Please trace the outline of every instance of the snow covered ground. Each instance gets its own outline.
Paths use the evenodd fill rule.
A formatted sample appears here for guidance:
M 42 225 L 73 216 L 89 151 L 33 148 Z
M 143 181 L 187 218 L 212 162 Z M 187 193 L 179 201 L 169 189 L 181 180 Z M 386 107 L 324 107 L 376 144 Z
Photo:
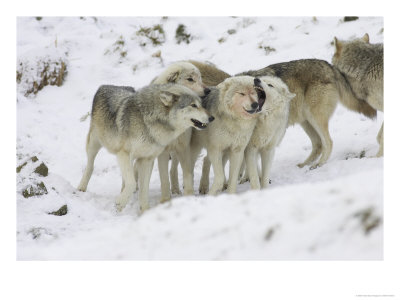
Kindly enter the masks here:
M 364 17 L 352 22 L 344 22 L 338 17 L 199 18 L 81 18 L 77 17 L 40 19 L 24 17 L 17 19 L 17 62 L 29 62 L 33 69 L 37 60 L 62 58 L 66 61 L 68 74 L 62 87 L 47 86 L 35 96 L 25 96 L 25 86 L 19 84 L 17 95 L 17 166 L 27 162 L 17 175 L 16 197 L 17 201 L 17 260 L 65 260 L 70 259 L 103 260 L 149 259 L 250 260 L 379 260 L 383 258 L 383 159 L 373 157 L 378 150 L 376 138 L 384 116 L 379 112 L 377 120 L 370 120 L 346 109 L 339 104 L 330 122 L 330 131 L 334 143 L 332 155 L 326 165 L 315 170 L 299 169 L 296 165 L 307 157 L 311 148 L 310 141 L 299 126 L 290 127 L 277 151 L 271 172 L 272 184 L 268 190 L 250 191 L 248 183 L 240 186 L 237 195 L 174 197 L 170 203 L 159 205 L 160 192 L 157 163 L 154 168 L 150 184 L 151 209 L 139 217 L 135 193 L 125 211 L 117 215 L 113 209 L 114 200 L 120 191 L 121 178 L 115 157 L 104 150 L 100 151 L 95 163 L 95 169 L 86 193 L 76 191 L 86 163 L 85 141 L 90 119 L 85 117 L 90 110 L 93 95 L 100 84 L 130 85 L 139 88 L 147 84 L 171 62 L 187 59 L 208 60 L 230 74 L 263 67 L 273 63 L 303 58 L 316 58 L 330 61 L 334 51 L 332 41 L 334 36 L 343 39 L 359 37 L 368 32 L 372 43 L 383 42 L 383 19 Z M 141 28 L 161 23 L 165 32 L 165 43 L 156 47 L 134 33 Z M 48 194 L 27 198 L 21 194 L 28 186 L 40 182 L 45 183 Z M 175 42 L 175 29 L 182 23 L 193 38 L 189 44 Z M 48 166 L 49 174 L 45 178 L 32 171 L 43 162 Z M 61 216 L 48 214 L 67 204 L 68 214 Z M 195 190 L 199 184 L 201 165 L 199 160 L 195 170 Z M 35 78 L 34 70 L 27 69 L 25 76 Z M 37 163 L 29 160 L 37 155 Z M 161 57 L 152 55 L 160 50 Z

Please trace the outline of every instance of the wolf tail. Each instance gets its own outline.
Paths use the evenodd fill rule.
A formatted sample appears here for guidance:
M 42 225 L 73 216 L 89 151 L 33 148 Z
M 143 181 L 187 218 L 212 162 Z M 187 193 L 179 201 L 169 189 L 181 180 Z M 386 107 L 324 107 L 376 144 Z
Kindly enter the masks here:
M 354 92 L 351 87 L 350 84 L 346 78 L 336 67 L 332 66 L 340 96 L 340 102 L 347 108 L 351 110 L 362 114 L 367 117 L 372 119 L 376 118 L 377 114 L 377 110 L 371 106 L 364 100 L 360 99 L 355 96 Z

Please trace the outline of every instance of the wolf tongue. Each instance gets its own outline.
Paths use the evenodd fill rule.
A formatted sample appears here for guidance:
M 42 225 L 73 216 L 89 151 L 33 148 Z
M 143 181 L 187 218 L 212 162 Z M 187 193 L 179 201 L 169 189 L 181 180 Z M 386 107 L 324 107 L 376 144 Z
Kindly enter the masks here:
M 255 78 L 254 81 L 254 87 L 257 93 L 258 98 L 258 102 L 259 106 L 257 110 L 257 112 L 260 112 L 265 102 L 266 98 L 266 94 L 264 90 L 261 85 L 261 81 L 259 78 Z

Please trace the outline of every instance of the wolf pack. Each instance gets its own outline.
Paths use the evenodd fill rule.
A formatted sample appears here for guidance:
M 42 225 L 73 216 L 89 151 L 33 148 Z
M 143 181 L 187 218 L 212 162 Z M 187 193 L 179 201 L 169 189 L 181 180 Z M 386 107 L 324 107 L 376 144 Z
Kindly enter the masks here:
M 86 141 L 87 165 L 77 190 L 86 191 L 94 166 L 95 157 L 102 147 L 116 155 L 122 177 L 121 191 L 115 202 L 117 211 L 122 211 L 137 190 L 141 213 L 149 208 L 149 184 L 154 162 L 157 157 L 161 189 L 161 203 L 171 199 L 171 194 L 181 194 L 177 171 L 181 165 L 184 195 L 194 195 L 194 167 L 203 148 L 207 151 L 203 161 L 199 190 L 200 194 L 216 195 L 226 189 L 228 193 L 235 193 L 238 184 L 249 180 L 251 189 L 267 188 L 270 183 L 270 171 L 276 149 L 285 135 L 286 129 L 289 125 L 299 124 L 310 139 L 312 147 L 310 155 L 298 167 L 308 166 L 312 169 L 322 166 L 329 159 L 333 144 L 329 131 L 329 122 L 339 101 L 347 108 L 373 119 L 379 110 L 383 112 L 383 44 L 371 44 L 367 33 L 361 38 L 345 41 L 334 38 L 335 51 L 331 63 L 317 59 L 303 59 L 274 64 L 257 70 L 250 70 L 233 76 L 221 70 L 211 63 L 195 61 L 180 61 L 170 65 L 148 85 L 138 90 L 127 86 L 101 85 L 93 98 L 90 126 Z M 377 137 L 379 145 L 378 157 L 383 155 L 383 122 Z M 214 178 L 210 188 L 209 175 L 212 166 Z M 229 160 L 229 174 L 225 175 L 225 165 Z M 257 165 L 261 157 L 261 168 Z

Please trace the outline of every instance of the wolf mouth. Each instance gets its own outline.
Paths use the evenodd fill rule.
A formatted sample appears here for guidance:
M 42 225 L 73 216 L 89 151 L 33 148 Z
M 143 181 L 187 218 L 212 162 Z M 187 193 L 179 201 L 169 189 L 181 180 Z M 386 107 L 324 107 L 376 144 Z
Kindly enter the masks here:
M 191 120 L 195 127 L 199 128 L 200 129 L 205 129 L 207 126 L 207 124 L 194 119 L 191 119 Z
M 258 112 L 258 109 L 249 110 L 243 109 L 249 114 L 255 114 L 253 113 Z
M 266 98 L 266 94 L 264 90 L 261 85 L 261 81 L 259 78 L 255 78 L 254 81 L 254 89 L 256 90 L 258 98 L 258 102 L 259 106 L 257 110 L 257 112 L 261 112 L 262 106 L 264 105 Z

